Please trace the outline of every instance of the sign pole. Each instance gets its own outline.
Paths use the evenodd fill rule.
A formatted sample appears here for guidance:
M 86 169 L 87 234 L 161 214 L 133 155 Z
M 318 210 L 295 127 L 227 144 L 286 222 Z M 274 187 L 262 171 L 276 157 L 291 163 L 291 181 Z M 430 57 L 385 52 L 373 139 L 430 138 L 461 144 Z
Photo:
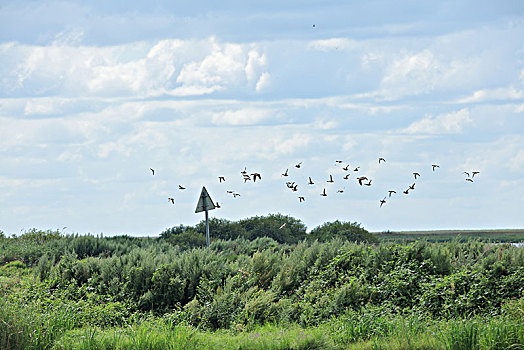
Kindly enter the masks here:
M 198 213 L 203 211 L 205 212 L 206 230 L 206 244 L 209 249 L 210 244 L 209 223 L 208 211 L 217 208 L 217 206 L 215 205 L 204 186 L 201 192 L 195 213 Z
M 208 249 L 210 245 L 209 227 L 208 212 L 208 211 L 206 208 L 205 212 L 206 230 L 206 242 Z

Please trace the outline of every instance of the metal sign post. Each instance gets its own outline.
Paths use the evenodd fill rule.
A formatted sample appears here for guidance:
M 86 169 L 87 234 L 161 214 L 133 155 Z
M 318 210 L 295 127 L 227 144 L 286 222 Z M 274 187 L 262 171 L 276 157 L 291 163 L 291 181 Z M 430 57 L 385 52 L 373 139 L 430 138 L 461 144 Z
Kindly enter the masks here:
M 206 246 L 209 247 L 210 243 L 209 226 L 208 214 L 208 210 L 205 210 L 205 215 L 206 227 L 205 225 L 206 231 Z
M 206 229 L 206 242 L 208 248 L 210 244 L 209 226 L 208 211 L 211 210 L 215 209 L 216 207 L 205 187 L 203 187 L 197 205 L 195 212 L 195 213 L 199 213 L 200 212 L 205 211 Z

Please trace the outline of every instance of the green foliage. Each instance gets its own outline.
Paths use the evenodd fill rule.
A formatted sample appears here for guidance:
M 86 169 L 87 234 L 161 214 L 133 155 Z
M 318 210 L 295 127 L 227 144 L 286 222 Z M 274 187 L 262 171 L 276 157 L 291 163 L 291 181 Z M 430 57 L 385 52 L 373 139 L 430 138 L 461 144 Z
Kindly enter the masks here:
M 276 215 L 268 217 L 257 217 L 234 223 L 226 220 L 214 220 L 215 227 L 229 227 L 247 236 L 224 240 L 214 239 L 209 249 L 174 242 L 185 235 L 201 234 L 196 228 L 179 227 L 159 238 L 105 237 L 71 235 L 42 239 L 39 234 L 0 239 L 0 341 L 0 347 L 27 348 L 46 348 L 66 334 L 81 348 L 120 344 L 135 346 L 156 346 L 169 339 L 168 330 L 155 321 L 169 319 L 173 328 L 181 322 L 208 332 L 240 332 L 239 341 L 249 332 L 269 325 L 300 325 L 301 329 L 322 329 L 329 338 L 309 336 L 297 342 L 281 336 L 279 344 L 314 347 L 332 338 L 344 346 L 360 343 L 365 347 L 393 348 L 383 339 L 392 338 L 392 343 L 408 349 L 413 343 L 422 348 L 468 347 L 495 348 L 502 344 L 507 347 L 522 342 L 522 332 L 517 329 L 524 316 L 522 301 L 524 297 L 524 248 L 510 245 L 494 245 L 477 241 L 437 243 L 419 242 L 404 244 L 357 242 L 348 239 L 347 229 L 351 226 L 363 231 L 357 224 L 337 222 L 325 224 L 297 243 L 281 243 L 292 239 L 282 231 L 289 226 L 291 232 L 301 232 L 303 224 L 291 220 L 281 229 L 285 216 Z M 136 332 L 121 332 L 122 339 L 107 328 L 131 325 Z M 257 232 L 277 232 L 280 236 L 257 236 Z M 476 320 L 462 327 L 458 320 Z M 157 324 L 160 334 L 147 330 Z M 323 242 L 330 231 L 336 238 Z M 39 328 L 38 332 L 32 334 L 28 327 Z M 246 239 L 251 231 L 256 239 Z
M 61 234 L 57 231 L 48 230 L 44 231 L 35 229 L 37 228 L 33 228 L 28 231 L 24 232 L 20 237 L 19 239 L 23 241 L 28 241 L 32 242 L 41 243 L 40 244 L 50 240 L 56 240 L 61 238 Z
M 310 239 L 317 240 L 324 242 L 330 241 L 338 237 L 354 242 L 359 242 L 378 243 L 378 238 L 363 228 L 358 223 L 344 222 L 337 220 L 336 221 L 323 224 L 313 229 L 309 235 Z
M 245 219 L 239 221 L 240 226 L 246 231 L 246 238 L 252 240 L 261 237 L 269 237 L 280 243 L 296 244 L 306 237 L 306 227 L 300 220 L 281 214 L 271 214 L 267 216 L 257 216 Z
M 209 228 L 212 235 L 213 239 L 222 240 L 233 240 L 239 238 L 246 238 L 247 236 L 245 230 L 239 222 L 233 222 L 225 219 L 213 218 L 209 218 Z M 205 219 L 195 226 L 195 230 L 205 237 L 206 232 L 205 229 Z
M 280 243 L 295 244 L 306 238 L 306 227 L 300 220 L 281 214 L 271 214 L 267 216 L 257 216 L 234 222 L 228 220 L 213 218 L 209 219 L 210 235 L 212 240 L 233 240 L 241 238 L 249 240 L 256 240 L 257 238 L 268 237 Z M 205 221 L 202 221 L 194 227 L 181 225 L 166 230 L 161 233 L 160 237 L 174 244 L 179 244 L 184 248 L 196 247 L 201 246 L 202 236 L 203 236 L 205 245 Z
M 28 272 L 28 270 L 27 265 L 20 261 L 13 261 L 1 266 L 0 267 L 0 276 L 11 276 L 23 274 Z

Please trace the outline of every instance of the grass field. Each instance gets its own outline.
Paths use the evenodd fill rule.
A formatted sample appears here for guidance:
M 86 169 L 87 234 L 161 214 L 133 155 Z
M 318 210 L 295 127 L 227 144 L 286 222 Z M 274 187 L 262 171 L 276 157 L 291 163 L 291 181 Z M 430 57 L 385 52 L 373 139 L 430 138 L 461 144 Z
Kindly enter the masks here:
M 398 241 L 411 242 L 419 240 L 425 240 L 431 242 L 441 242 L 450 241 L 457 238 L 460 241 L 465 241 L 471 239 L 477 239 L 482 241 L 500 243 L 505 243 L 524 242 L 524 229 L 491 229 L 489 230 L 440 230 L 418 231 L 397 231 L 377 232 L 376 235 L 378 235 L 380 239 L 390 241 Z

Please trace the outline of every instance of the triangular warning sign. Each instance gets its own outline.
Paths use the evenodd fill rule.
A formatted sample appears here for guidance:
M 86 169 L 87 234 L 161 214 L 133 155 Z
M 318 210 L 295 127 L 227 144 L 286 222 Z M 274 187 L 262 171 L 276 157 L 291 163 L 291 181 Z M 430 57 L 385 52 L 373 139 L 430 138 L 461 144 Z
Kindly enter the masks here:
M 203 211 L 215 209 L 216 207 L 211 198 L 205 187 L 203 187 L 200 195 L 198 203 L 196 208 L 195 213 L 198 213 Z

